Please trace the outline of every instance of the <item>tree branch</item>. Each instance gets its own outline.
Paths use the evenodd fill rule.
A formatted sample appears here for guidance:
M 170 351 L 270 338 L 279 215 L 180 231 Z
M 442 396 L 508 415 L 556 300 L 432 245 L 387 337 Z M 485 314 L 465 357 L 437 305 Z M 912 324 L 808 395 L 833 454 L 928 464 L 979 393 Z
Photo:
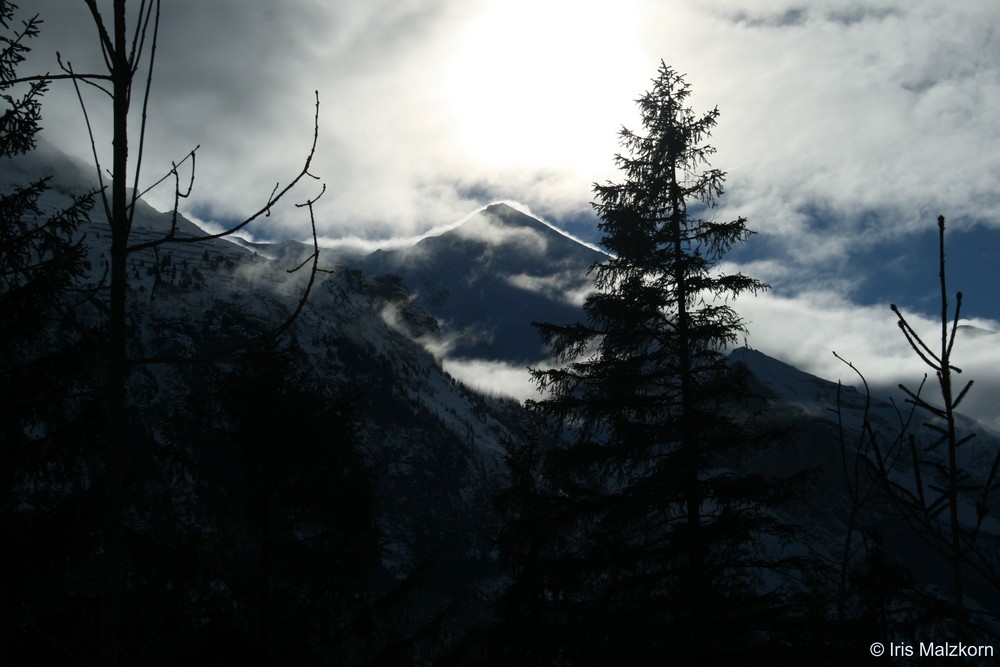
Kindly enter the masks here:
M 130 253 L 166 243 L 194 243 L 231 236 L 262 216 L 266 217 L 270 215 L 271 208 L 276 204 L 305 177 L 317 180 L 319 178 L 308 172 L 315 154 L 318 141 L 320 104 L 318 91 L 315 92 L 314 131 L 311 145 L 303 166 L 299 173 L 283 188 L 279 190 L 280 184 L 276 184 L 266 202 L 263 206 L 239 223 L 228 229 L 218 233 L 187 237 L 177 237 L 171 233 L 160 239 L 130 246 L 127 251 Z M 318 198 L 310 201 L 315 202 Z
M 148 116 L 149 99 L 151 91 L 156 49 L 158 41 L 159 13 L 160 0 L 155 0 L 156 14 L 156 19 L 154 23 L 150 50 L 149 65 L 146 80 L 142 106 L 139 137 L 139 145 L 137 153 L 132 192 L 132 200 L 129 206 L 128 214 L 129 218 L 129 227 L 131 228 L 135 212 L 135 203 L 139 195 L 139 182 L 143 156 Z M 148 12 L 141 32 L 142 38 L 140 43 L 144 44 L 149 20 Z M 133 52 L 129 59 L 136 60 L 135 43 L 133 43 Z M 143 0 L 144 8 L 147 0 Z M 150 11 L 154 5 L 150 4 Z
M 258 346 L 274 340 L 289 330 L 304 309 L 316 280 L 316 276 L 320 271 L 318 267 L 319 249 L 314 210 L 314 205 L 326 191 L 325 184 L 319 195 L 300 204 L 296 204 L 296 208 L 308 208 L 313 244 L 313 253 L 297 266 L 286 271 L 290 274 L 296 272 L 311 261 L 311 265 L 308 281 L 292 313 L 279 325 L 257 336 L 226 347 L 211 354 L 196 357 L 156 356 L 134 359 L 129 361 L 130 366 L 149 364 L 208 364 L 228 355 Z

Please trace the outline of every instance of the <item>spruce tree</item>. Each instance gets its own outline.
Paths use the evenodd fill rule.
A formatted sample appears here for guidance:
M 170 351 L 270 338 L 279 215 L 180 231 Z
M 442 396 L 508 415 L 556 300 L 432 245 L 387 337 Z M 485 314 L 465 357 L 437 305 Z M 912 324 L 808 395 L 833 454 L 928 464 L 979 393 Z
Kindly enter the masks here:
M 774 511 L 793 491 L 791 483 L 749 471 L 745 464 L 769 444 L 748 403 L 747 376 L 727 361 L 727 349 L 741 342 L 747 327 L 730 304 L 731 298 L 768 289 L 760 280 L 720 270 L 722 255 L 751 236 L 743 217 L 723 223 L 709 217 L 723 191 L 725 174 L 707 164 L 715 149 L 705 143 L 719 116 L 717 108 L 699 117 L 686 105 L 690 91 L 682 76 L 662 63 L 651 89 L 637 101 L 645 133 L 621 129 L 623 152 L 615 158 L 625 180 L 593 186 L 608 259 L 593 266 L 595 293 L 585 302 L 586 324 L 535 324 L 560 365 L 531 372 L 545 398 L 527 403 L 542 425 L 540 444 L 551 427 L 565 444 L 517 450 L 514 462 L 532 467 L 532 475 L 521 471 L 504 507 L 507 524 L 501 538 L 504 559 L 514 580 L 500 607 L 509 649 L 522 664 L 662 664 L 682 658 L 696 662 L 715 654 L 775 649 L 784 616 L 780 578 L 766 577 L 764 572 L 787 563 L 776 556 L 781 540 L 795 534 Z
M 25 433 L 46 431 L 65 411 L 54 388 L 68 383 L 70 374 L 62 371 L 70 362 L 68 351 L 80 332 L 69 331 L 74 303 L 82 299 L 73 295 L 85 270 L 86 252 L 78 230 L 87 220 L 93 202 L 90 193 L 64 199 L 51 186 L 51 176 L 23 177 L 19 183 L 14 171 L 0 193 L 0 401 L 6 408 L 0 422 L 0 433 L 6 443 L 24 438 Z M 0 119 L 0 160 L 18 159 L 36 149 L 36 136 L 41 128 L 41 99 L 48 85 L 44 80 L 26 84 L 17 84 L 17 69 L 27 56 L 30 40 L 39 35 L 40 20 L 35 16 L 21 22 L 20 29 L 13 29 L 16 5 L 0 0 L 0 45 L 0 98 L 4 103 Z M 49 332 L 56 322 L 64 325 L 59 337 Z
M 18 83 L 18 71 L 42 25 L 37 16 L 20 19 L 17 4 L 0 0 L 0 159 L 4 171 L 0 191 L 0 493 L 0 542 L 8 547 L 0 558 L 0 652 L 4 663 L 24 665 L 81 663 L 86 652 L 75 639 L 92 608 L 87 593 L 94 551 L 89 535 L 96 517 L 90 480 L 94 470 L 92 389 L 97 368 L 91 363 L 95 342 L 82 323 L 82 276 L 86 268 L 86 250 L 80 233 L 92 204 L 89 194 L 69 195 L 52 184 L 52 177 L 29 170 L 42 120 L 42 100 L 48 82 Z

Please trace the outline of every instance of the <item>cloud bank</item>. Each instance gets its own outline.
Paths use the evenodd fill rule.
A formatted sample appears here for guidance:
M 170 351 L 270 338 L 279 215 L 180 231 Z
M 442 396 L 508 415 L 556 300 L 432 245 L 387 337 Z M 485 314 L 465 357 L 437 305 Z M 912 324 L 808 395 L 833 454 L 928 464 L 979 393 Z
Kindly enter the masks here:
M 687 75 L 695 111 L 720 108 L 713 165 L 729 173 L 720 219 L 744 215 L 759 235 L 738 262 L 776 287 L 773 294 L 743 304 L 759 347 L 828 377 L 843 371 L 828 350 L 836 349 L 878 379 L 907 366 L 910 355 L 885 307 L 870 306 L 897 288 L 871 291 L 887 280 L 909 283 L 906 253 L 941 212 L 965 238 L 1000 226 L 1000 58 L 1000 5 L 992 0 L 816 0 L 807 4 L 790 0 L 623 0 L 615 3 L 561 0 L 242 0 L 173 0 L 164 3 L 146 153 L 147 183 L 200 143 L 196 189 L 183 208 L 195 218 L 223 225 L 260 205 L 275 184 L 297 173 L 311 140 L 314 89 L 320 91 L 320 144 L 313 170 L 329 187 L 317 208 L 320 235 L 329 239 L 352 239 L 356 247 L 418 237 L 457 220 L 490 201 L 513 198 L 589 241 L 598 238 L 590 205 L 592 183 L 618 178 L 613 161 L 620 126 L 638 129 L 633 101 L 646 89 L 660 59 Z M 33 0 L 30 9 L 45 20 L 26 70 L 56 71 L 56 51 L 80 72 L 101 66 L 94 27 L 82 2 Z M 46 97 L 43 123 L 48 141 L 81 158 L 91 153 L 73 88 L 56 81 Z M 990 285 L 1000 283 L 996 260 L 986 253 L 997 232 L 952 266 L 979 265 L 970 316 L 1000 317 L 974 304 L 996 303 Z M 250 233 L 257 238 L 305 238 L 308 220 L 288 203 Z M 84 91 L 103 156 L 109 151 L 107 102 L 97 90 Z M 154 206 L 170 206 L 170 192 L 151 195 Z M 932 313 L 933 299 L 917 302 Z
M 291 1 L 277 5 L 259 0 L 175 0 L 164 6 L 146 161 L 150 176 L 200 143 L 199 182 L 187 206 L 201 218 L 235 218 L 298 168 L 310 141 L 313 90 L 321 91 L 320 150 L 314 171 L 330 185 L 319 216 L 322 234 L 376 238 L 418 234 L 461 217 L 491 199 L 515 197 L 554 219 L 586 214 L 591 182 L 615 177 L 612 160 L 620 124 L 636 127 L 632 100 L 642 93 L 661 58 L 688 76 L 696 109 L 721 108 L 716 165 L 731 172 L 727 207 L 759 221 L 763 231 L 794 247 L 805 263 L 843 252 L 844 238 L 861 230 L 875 240 L 903 233 L 940 209 L 966 224 L 997 225 L 1000 131 L 992 111 L 1000 104 L 999 7 L 988 0 L 940 4 L 931 0 L 792 3 L 774 0 L 754 3 L 632 0 L 616 3 L 528 0 Z M 81 70 L 100 65 L 94 31 L 83 3 L 37 0 L 33 5 L 46 21 L 31 62 L 37 69 L 55 70 L 55 50 Z M 54 85 L 46 110 L 48 135 L 53 142 L 86 156 L 79 110 L 67 85 Z M 273 234 L 302 234 L 304 223 L 289 212 L 277 218 Z M 811 213 L 818 206 L 840 216 L 837 229 L 821 229 Z M 871 210 L 895 212 L 876 228 L 865 228 L 863 215 Z M 97 119 L 105 102 L 87 97 Z

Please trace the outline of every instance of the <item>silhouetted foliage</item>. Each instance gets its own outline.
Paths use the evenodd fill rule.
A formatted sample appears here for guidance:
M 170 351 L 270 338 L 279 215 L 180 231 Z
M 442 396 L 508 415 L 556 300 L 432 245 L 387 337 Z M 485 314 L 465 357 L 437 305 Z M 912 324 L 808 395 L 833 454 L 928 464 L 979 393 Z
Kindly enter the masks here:
M 971 380 L 959 389 L 954 383 L 962 370 L 953 363 L 953 353 L 959 326 L 963 296 L 961 292 L 956 293 L 954 311 L 950 313 L 945 264 L 945 217 L 938 216 L 939 237 L 940 327 L 935 347 L 930 346 L 893 303 L 891 309 L 897 317 L 897 323 L 911 349 L 936 375 L 940 399 L 936 401 L 923 393 L 926 377 L 917 389 L 899 385 L 914 409 L 928 419 L 922 424 L 933 440 L 921 446 L 912 430 L 901 435 L 902 457 L 873 440 L 873 467 L 876 479 L 899 514 L 931 550 L 944 558 L 950 573 L 950 600 L 946 603 L 929 593 L 925 597 L 925 613 L 946 621 L 953 636 L 962 640 L 996 636 L 995 625 L 968 607 L 968 599 L 973 581 L 977 589 L 1000 593 L 1000 538 L 983 529 L 995 503 L 995 493 L 1000 487 L 1000 452 L 996 453 L 988 470 L 970 471 L 963 467 L 959 453 L 975 436 L 975 432 L 961 433 L 957 410 L 973 384 Z M 905 461 L 911 469 L 902 478 L 897 457 Z
M 129 275 L 126 265 L 131 254 L 169 244 L 193 243 L 226 236 L 264 216 L 300 181 L 308 176 L 318 134 L 318 93 L 313 141 L 301 170 L 285 187 L 276 186 L 262 207 L 232 228 L 214 235 L 184 236 L 177 234 L 178 205 L 189 194 L 194 178 L 194 148 L 151 186 L 172 180 L 175 205 L 169 230 L 160 238 L 137 243 L 132 234 L 139 199 L 145 192 L 141 175 L 145 134 L 159 31 L 161 0 L 140 3 L 137 13 L 128 13 L 125 0 L 114 0 L 102 10 L 96 0 L 83 0 L 92 20 L 103 72 L 80 72 L 56 54 L 61 73 L 23 77 L 15 80 L 43 90 L 49 80 L 70 81 L 77 93 L 92 148 L 99 191 L 110 239 L 106 292 L 102 290 L 101 299 L 104 310 L 104 425 L 101 435 L 101 459 L 104 466 L 104 582 L 101 587 L 100 662 L 104 665 L 116 665 L 120 658 L 122 614 L 128 565 L 125 561 L 125 527 L 128 504 L 125 468 L 141 445 L 129 441 L 129 413 L 135 406 L 129 394 L 129 379 L 140 360 L 129 354 Z M 103 165 L 90 119 L 97 117 L 88 107 L 83 91 L 102 91 L 110 102 L 111 164 Z M 316 275 L 318 251 L 313 223 L 314 253 L 298 267 L 311 266 L 308 282 L 298 306 L 286 321 L 259 337 L 272 338 L 288 329 L 303 307 Z M 30 114 L 10 116 L 9 125 L 33 122 Z M 298 205 L 308 209 L 311 223 L 314 198 Z M 191 171 L 183 180 L 180 171 L 185 162 Z M 130 119 L 138 118 L 138 127 L 130 127 Z
M 380 551 L 376 526 L 371 474 L 360 453 L 355 414 L 350 395 L 338 395 L 317 381 L 291 350 L 271 347 L 244 353 L 235 369 L 221 377 L 213 403 L 221 409 L 201 438 L 184 428 L 199 501 L 199 518 L 192 517 L 201 555 L 201 607 L 207 624 L 197 632 L 196 645 L 219 656 L 242 645 L 252 645 L 256 664 L 327 664 L 335 657 L 339 664 L 356 663 L 366 647 L 357 625 L 362 622 Z
M 86 250 L 77 231 L 92 207 L 92 197 L 86 193 L 66 201 L 50 190 L 51 176 L 44 176 L 19 184 L 12 183 L 0 197 L 0 370 L 0 396 L 8 418 L 2 420 L 4 438 L 21 439 L 65 406 L 52 404 L 55 393 L 53 383 L 65 385 L 66 377 L 57 370 L 74 356 L 67 351 L 80 336 L 72 327 L 73 307 L 82 297 L 73 291 L 85 269 Z M 45 82 L 32 83 L 20 96 L 13 93 L 16 68 L 28 50 L 27 40 L 38 34 L 38 17 L 24 21 L 22 29 L 6 39 L 6 45 L 0 54 L 0 85 L 6 105 L 0 121 L 0 154 L 4 159 L 26 154 L 35 148 L 41 113 L 41 97 L 46 87 Z M 0 1 L 0 25 L 9 30 L 16 6 Z M 41 197 L 48 197 L 54 204 L 43 208 Z M 54 330 L 57 323 L 64 327 L 57 335 Z
M 884 549 L 884 536 L 895 524 L 890 502 L 873 470 L 877 452 L 894 466 L 914 414 L 911 410 L 907 415 L 897 410 L 898 432 L 878 432 L 873 425 L 871 392 L 866 378 L 853 364 L 834 352 L 835 356 L 851 368 L 862 382 L 864 401 L 860 416 L 860 427 L 853 432 L 846 426 L 845 388 L 838 383 L 836 405 L 840 462 L 838 473 L 846 506 L 846 515 L 843 519 L 844 531 L 839 553 L 829 561 L 834 583 L 832 624 L 827 639 L 832 655 L 843 661 L 865 653 L 872 641 L 893 637 L 919 636 L 923 621 L 919 601 L 923 596 L 920 586 L 906 565 L 887 556 Z
M 790 645 L 784 634 L 792 617 L 780 579 L 769 575 L 792 564 L 781 552 L 781 544 L 796 534 L 774 511 L 793 497 L 793 485 L 763 472 L 752 472 L 751 458 L 771 444 L 749 407 L 745 372 L 727 363 L 726 348 L 738 344 L 746 329 L 728 299 L 765 290 L 767 285 L 743 275 L 718 272 L 722 255 L 751 236 L 743 218 L 723 223 L 707 218 L 723 191 L 724 173 L 707 167 L 713 149 L 704 143 L 718 119 L 717 109 L 698 117 L 686 104 L 690 91 L 682 76 L 662 63 L 652 89 L 637 101 L 645 134 L 621 130 L 624 155 L 615 156 L 625 180 L 594 186 L 603 241 L 613 256 L 593 267 L 597 292 L 586 301 L 587 324 L 536 326 L 561 365 L 531 373 L 547 398 L 527 403 L 542 425 L 538 446 L 510 450 L 514 486 L 502 502 L 507 524 L 501 538 L 504 560 L 514 581 L 500 605 L 505 640 L 493 656 L 499 664 L 664 664 L 679 660 L 707 660 L 767 649 L 779 652 Z M 569 445 L 554 445 L 545 431 L 567 438 Z
M 80 230 L 93 204 L 90 195 L 64 196 L 51 189 L 51 176 L 25 174 L 25 181 L 5 183 L 0 198 L 0 487 L 4 492 L 0 511 L 0 542 L 5 545 L 0 562 L 0 649 L 6 661 L 23 665 L 69 663 L 89 653 L 77 632 L 80 617 L 92 613 L 97 585 L 88 568 L 94 563 L 95 545 L 92 534 L 97 524 L 96 452 L 91 434 L 98 419 L 93 398 L 99 372 L 90 359 L 97 342 L 81 323 L 78 311 L 87 294 L 81 288 L 81 276 L 86 269 L 86 252 Z M 0 159 L 8 161 L 35 151 L 46 81 L 16 84 L 16 72 L 41 24 L 37 16 L 25 20 L 14 30 L 17 6 L 0 0 L 0 25 L 4 30 L 0 64 L 0 88 L 5 105 L 0 122 Z

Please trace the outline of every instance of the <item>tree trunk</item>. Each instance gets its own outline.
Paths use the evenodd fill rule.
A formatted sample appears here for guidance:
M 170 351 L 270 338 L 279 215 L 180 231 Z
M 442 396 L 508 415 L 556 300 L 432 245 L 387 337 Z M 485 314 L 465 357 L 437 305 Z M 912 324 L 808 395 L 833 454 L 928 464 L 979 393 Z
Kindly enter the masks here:
M 704 610 L 704 597 L 706 593 L 704 565 L 705 555 L 702 547 L 701 524 L 702 495 L 699 488 L 699 466 L 696 435 L 692 422 L 695 408 L 693 366 L 691 345 L 690 318 L 688 310 L 688 282 L 686 256 L 683 240 L 683 227 L 685 216 L 683 196 L 677 183 L 676 167 L 670 178 L 672 179 L 670 231 L 673 254 L 675 298 L 677 313 L 678 365 L 681 399 L 681 410 L 680 414 L 682 463 L 684 470 L 684 488 L 687 518 L 689 569 L 687 587 L 687 610 L 689 614 L 691 645 L 695 650 L 689 655 L 694 658 L 698 647 L 702 645 L 705 625 Z
M 956 636 L 959 640 L 965 636 L 964 585 L 962 568 L 963 562 L 961 539 L 961 526 L 958 515 L 960 472 L 957 456 L 957 438 L 950 359 L 951 347 L 945 265 L 944 235 L 945 231 L 945 219 L 940 215 L 938 219 L 939 233 L 939 274 L 941 290 L 941 358 L 939 377 L 947 428 L 948 464 L 948 496 L 951 551 L 950 558 L 952 569 L 954 589 L 954 612 L 956 623 Z M 962 297 L 959 293 L 959 304 Z
M 114 0 L 114 51 L 111 55 L 113 106 L 113 158 L 111 192 L 111 214 L 110 299 L 108 321 L 107 395 L 104 462 L 106 469 L 105 529 L 106 533 L 104 585 L 101 600 L 100 652 L 99 663 L 107 667 L 117 665 L 120 646 L 120 628 L 125 570 L 123 525 L 125 504 L 124 469 L 126 454 L 126 385 L 127 373 L 126 322 L 127 250 L 130 224 L 127 206 L 128 115 L 132 74 L 129 64 L 126 37 L 125 0 Z

